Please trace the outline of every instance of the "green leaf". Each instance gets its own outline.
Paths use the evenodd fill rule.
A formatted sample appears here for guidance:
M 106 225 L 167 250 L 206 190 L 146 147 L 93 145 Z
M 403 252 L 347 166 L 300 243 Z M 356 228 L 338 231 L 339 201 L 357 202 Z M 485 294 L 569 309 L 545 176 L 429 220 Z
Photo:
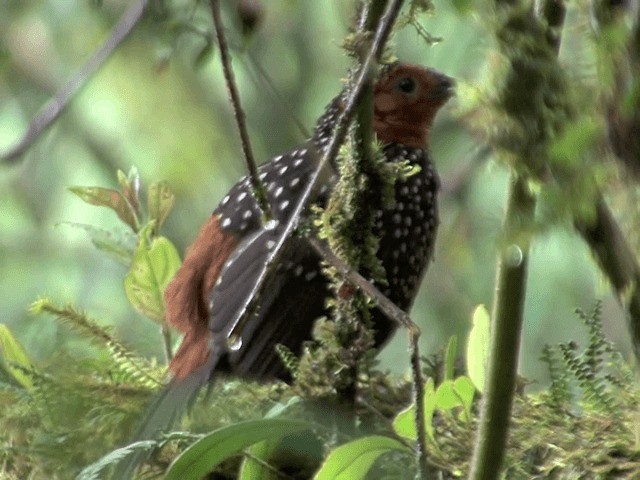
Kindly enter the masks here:
M 164 323 L 164 316 L 165 310 L 163 296 L 166 287 L 177 271 L 181 263 L 179 255 L 174 245 L 164 237 L 158 237 L 153 239 L 149 245 L 148 231 L 151 227 L 150 223 L 140 232 L 139 244 L 134 254 L 130 269 L 124 280 L 125 293 L 130 302 L 138 312 L 160 323 Z
M 472 319 L 473 324 L 467 344 L 467 359 L 466 357 L 468 375 L 476 388 L 479 392 L 483 392 L 485 380 L 485 372 L 489 346 L 489 342 L 490 316 L 484 305 L 478 305 L 474 311 Z
M 62 225 L 80 229 L 85 231 L 89 236 L 93 245 L 99 250 L 104 252 L 118 262 L 127 267 L 131 265 L 132 259 L 136 246 L 137 237 L 127 229 L 122 228 L 110 230 L 86 224 L 70 222 L 62 222 L 57 225 Z
M 139 199 L 140 187 L 140 177 L 136 167 L 131 167 L 128 175 L 126 175 L 120 169 L 117 172 L 118 181 L 123 194 L 138 216 L 140 215 L 140 203 Z
M 315 476 L 314 480 L 353 480 L 364 479 L 370 469 L 379 457 L 393 451 L 412 453 L 408 447 L 396 439 L 383 436 L 367 436 L 337 447 L 328 456 Z
M 27 389 L 33 388 L 33 383 L 30 377 L 23 370 L 30 370 L 33 368 L 26 352 L 12 334 L 8 327 L 4 324 L 0 324 L 0 353 L 2 357 L 4 369 L 21 385 Z
M 134 209 L 120 192 L 115 190 L 99 187 L 89 187 L 75 186 L 68 189 L 88 204 L 99 206 L 103 206 L 112 209 L 124 223 L 130 226 L 134 232 L 138 230 L 136 215 Z
M 238 423 L 215 431 L 194 443 L 178 456 L 166 472 L 165 480 L 199 480 L 221 462 L 240 453 L 245 448 L 265 440 L 282 438 L 284 436 L 311 429 L 313 425 L 298 420 L 278 419 L 263 419 Z
M 444 366 L 444 380 L 452 380 L 454 377 L 455 363 L 457 351 L 457 336 L 453 334 L 450 338 L 447 345 L 445 353 Z
M 240 471 L 238 476 L 238 480 L 277 480 L 278 478 L 275 473 L 263 466 L 259 460 L 266 463 L 280 444 L 280 438 L 275 438 L 260 442 L 250 447 L 247 451 L 247 455 L 241 465 Z
M 454 390 L 458 396 L 461 401 L 466 413 L 468 418 L 471 413 L 471 409 L 473 402 L 475 394 L 475 388 L 473 383 L 469 377 L 465 376 L 459 376 L 454 382 Z
M 440 384 L 436 390 L 435 394 L 436 404 L 436 408 L 441 410 L 446 411 L 450 410 L 458 406 L 462 406 L 462 403 L 455 392 L 454 388 L 454 384 L 453 380 L 446 380 Z
M 393 422 L 394 431 L 401 437 L 414 441 L 417 439 L 417 433 L 415 419 L 415 403 L 413 403 L 397 415 Z M 433 414 L 435 410 L 434 380 L 430 377 L 425 384 L 425 392 L 424 396 L 425 400 L 424 411 L 426 432 L 432 440 L 434 437 L 434 431 L 432 423 Z
M 175 200 L 175 196 L 171 190 L 169 184 L 165 181 L 153 183 L 149 188 L 148 195 L 147 207 L 150 220 L 155 220 L 154 232 L 158 232 L 161 228 L 173 207 Z

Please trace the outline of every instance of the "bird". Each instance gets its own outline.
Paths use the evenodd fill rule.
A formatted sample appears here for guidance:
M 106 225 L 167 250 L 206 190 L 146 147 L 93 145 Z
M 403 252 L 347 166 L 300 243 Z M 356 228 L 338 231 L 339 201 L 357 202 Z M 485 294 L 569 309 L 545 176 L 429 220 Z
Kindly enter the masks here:
M 276 344 L 282 344 L 295 354 L 300 354 L 305 341 L 311 339 L 314 320 L 326 314 L 326 300 L 332 294 L 327 280 L 322 273 L 319 255 L 299 235 L 291 239 L 275 270 L 274 279 L 260 299 L 258 311 L 248 318 L 231 344 L 229 337 L 234 326 L 230 321 L 242 306 L 306 186 L 327 149 L 336 123 L 346 104 L 348 92 L 346 87 L 326 108 L 317 121 L 313 134 L 306 142 L 269 160 L 257 169 L 265 189 L 273 220 L 265 225 L 248 177 L 244 177 L 233 186 L 206 221 L 187 251 L 182 265 L 165 290 L 166 319 L 170 325 L 184 334 L 183 339 L 169 366 L 172 377 L 162 393 L 152 405 L 137 435 L 138 439 L 151 437 L 158 427 L 174 423 L 201 387 L 220 375 L 262 380 L 277 379 L 291 380 L 275 349 Z M 373 130 L 387 162 L 407 162 L 419 168 L 419 173 L 398 179 L 394 186 L 395 200 L 376 211 L 373 232 L 379 240 L 378 257 L 386 273 L 386 281 L 376 286 L 400 308 L 408 311 L 416 295 L 422 277 L 433 255 L 438 224 L 437 193 L 440 182 L 429 152 L 429 133 L 436 114 L 453 95 L 455 84 L 453 79 L 431 68 L 395 61 L 382 67 L 373 87 Z M 381 348 L 395 330 L 395 323 L 378 311 L 373 318 L 375 345 Z M 316 202 L 322 204 L 326 201 L 336 180 L 334 173 L 319 189 Z

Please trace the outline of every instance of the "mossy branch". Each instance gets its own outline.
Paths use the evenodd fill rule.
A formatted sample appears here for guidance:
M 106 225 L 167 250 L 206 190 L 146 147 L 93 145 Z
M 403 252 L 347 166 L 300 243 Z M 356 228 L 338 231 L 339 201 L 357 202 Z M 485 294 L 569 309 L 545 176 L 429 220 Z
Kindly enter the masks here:
M 470 480 L 491 480 L 498 478 L 505 455 L 516 383 L 519 350 L 522 331 L 529 252 L 531 237 L 522 228 L 534 223 L 536 200 L 529 187 L 527 171 L 535 171 L 536 162 L 544 161 L 546 157 L 538 158 L 549 139 L 537 136 L 534 130 L 529 130 L 526 145 L 530 142 L 537 154 L 512 146 L 511 153 L 515 153 L 518 162 L 527 168 L 514 170 L 507 202 L 503 230 L 505 240 L 498 265 L 492 317 L 491 334 L 484 396 L 481 408 L 478 431 L 469 476 Z M 496 32 L 502 41 L 502 49 L 508 52 L 511 67 L 505 93 L 497 106 L 507 114 L 506 121 L 538 124 L 552 133 L 559 128 L 563 117 L 546 114 L 537 103 L 526 102 L 522 95 L 527 93 L 517 87 L 523 85 L 533 68 L 556 70 L 556 65 L 547 65 L 555 62 L 561 39 L 560 33 L 565 15 L 563 1 L 547 0 L 542 10 L 547 26 L 545 30 L 529 8 L 516 1 L 497 0 L 497 7 L 506 13 L 506 20 Z M 543 93 L 547 90 L 553 93 L 554 83 L 548 84 L 543 79 L 533 87 Z M 532 108 L 521 111 L 523 103 Z

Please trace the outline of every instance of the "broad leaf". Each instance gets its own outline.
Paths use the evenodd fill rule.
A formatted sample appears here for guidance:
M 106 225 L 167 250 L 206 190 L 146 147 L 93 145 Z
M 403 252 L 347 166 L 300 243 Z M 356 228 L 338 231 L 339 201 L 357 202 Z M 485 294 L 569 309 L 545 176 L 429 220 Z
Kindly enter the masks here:
M 337 447 L 328 456 L 315 476 L 314 480 L 353 480 L 364 479 L 373 465 L 382 455 L 395 451 L 405 452 L 410 455 L 412 451 L 406 445 L 395 439 L 383 436 L 367 436 Z
M 135 252 L 130 269 L 124 280 L 125 293 L 130 302 L 138 312 L 160 323 L 164 323 L 164 316 L 165 310 L 163 297 L 165 288 L 180 267 L 181 261 L 175 246 L 167 239 L 163 237 L 156 237 L 149 243 L 147 232 L 152 227 L 148 225 L 140 234 L 139 244 Z
M 260 442 L 250 447 L 247 451 L 247 455 L 242 463 L 238 477 L 238 480 L 278 480 L 276 474 L 264 466 L 261 462 L 267 463 L 274 452 L 280 443 L 281 438 L 275 438 Z
M 213 470 L 216 465 L 229 458 L 239 454 L 246 448 L 262 441 L 272 439 L 278 439 L 288 435 L 312 429 L 312 425 L 303 421 L 283 419 L 264 419 L 239 423 L 217 430 L 199 440 L 186 449 L 171 465 L 166 473 L 165 480 L 199 480 L 208 473 Z
M 32 365 L 26 352 L 12 334 L 8 327 L 4 324 L 0 324 L 0 353 L 2 357 L 4 369 L 21 385 L 28 390 L 34 385 L 31 379 L 23 370 L 32 370 Z

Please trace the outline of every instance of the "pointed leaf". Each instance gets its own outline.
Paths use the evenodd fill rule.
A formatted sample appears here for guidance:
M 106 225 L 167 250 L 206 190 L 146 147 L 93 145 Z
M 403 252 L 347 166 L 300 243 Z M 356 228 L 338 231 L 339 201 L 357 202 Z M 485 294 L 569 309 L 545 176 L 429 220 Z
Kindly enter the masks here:
M 328 456 L 315 476 L 314 480 L 353 480 L 364 479 L 375 462 L 381 456 L 393 451 L 406 452 L 410 455 L 411 451 L 407 446 L 395 439 L 383 436 L 367 436 L 337 447 Z
M 140 234 L 139 244 L 134 254 L 130 269 L 124 280 L 125 293 L 130 302 L 138 312 L 164 325 L 164 292 L 167 285 L 173 277 L 181 264 L 180 258 L 174 245 L 164 237 L 156 237 L 149 243 L 147 232 L 152 227 L 148 225 Z
M 117 171 L 118 180 L 123 194 L 138 216 L 140 215 L 140 203 L 139 199 L 140 187 L 140 179 L 138 171 L 135 167 L 131 167 L 128 175 L 126 175 L 120 170 Z
M 199 480 L 221 462 L 242 452 L 243 449 L 264 440 L 281 438 L 288 435 L 311 429 L 312 425 L 304 421 L 283 419 L 263 419 L 238 423 L 215 431 L 194 443 L 178 456 L 166 472 L 165 480 Z
M 8 327 L 4 324 L 0 324 L 0 353 L 2 357 L 4 369 L 21 385 L 26 389 L 30 389 L 33 385 L 31 378 L 21 369 L 30 370 L 33 368 L 26 352 L 12 334 Z
M 149 187 L 147 207 L 150 220 L 155 220 L 154 232 L 158 232 L 161 228 L 169 214 L 175 202 L 175 196 L 171 190 L 169 184 L 165 181 L 154 183 Z
M 485 371 L 489 348 L 489 340 L 490 318 L 489 314 L 484 305 L 478 305 L 474 311 L 472 319 L 473 325 L 467 344 L 467 359 L 466 357 L 468 375 L 476 388 L 479 392 L 483 392 L 485 380 Z
M 75 186 L 68 189 L 88 204 L 107 207 L 113 210 L 124 223 L 130 226 L 132 230 L 137 231 L 137 222 L 135 213 L 132 207 L 122 194 L 116 190 L 99 187 L 89 187 Z

